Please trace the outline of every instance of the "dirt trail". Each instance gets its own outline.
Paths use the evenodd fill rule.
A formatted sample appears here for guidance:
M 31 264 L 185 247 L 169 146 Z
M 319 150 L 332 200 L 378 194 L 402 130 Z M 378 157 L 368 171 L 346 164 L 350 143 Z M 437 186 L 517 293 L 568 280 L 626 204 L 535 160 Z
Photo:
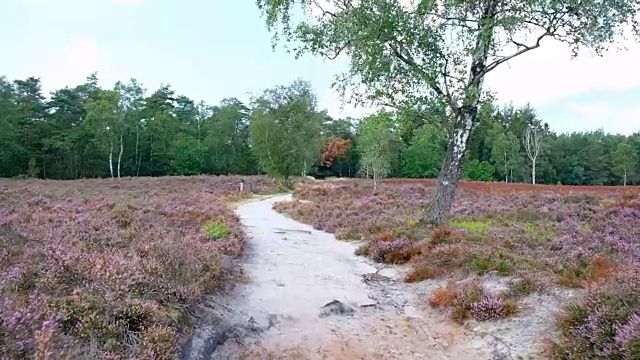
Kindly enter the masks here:
M 262 355 L 255 353 L 247 358 L 266 358 L 265 351 L 283 355 L 288 359 L 471 359 L 476 360 L 512 357 L 498 354 L 489 342 L 458 325 L 454 325 L 441 314 L 425 306 L 426 296 L 407 290 L 408 286 L 401 281 L 401 275 L 391 268 L 383 269 L 363 258 L 354 255 L 355 244 L 335 240 L 333 235 L 319 231 L 277 213 L 271 208 L 275 202 L 288 200 L 291 196 L 285 195 L 239 205 L 237 211 L 251 240 L 245 266 L 249 280 L 238 288 L 235 294 L 228 299 L 211 301 L 207 304 L 209 325 L 198 328 L 191 345 L 185 349 L 184 359 L 236 359 L 241 349 L 262 348 Z

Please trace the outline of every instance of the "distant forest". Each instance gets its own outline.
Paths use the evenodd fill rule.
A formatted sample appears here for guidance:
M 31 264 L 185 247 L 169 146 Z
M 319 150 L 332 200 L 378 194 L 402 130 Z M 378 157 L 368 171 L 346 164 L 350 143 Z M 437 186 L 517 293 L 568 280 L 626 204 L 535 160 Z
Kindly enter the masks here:
M 247 104 L 231 97 L 214 106 L 175 93 L 168 84 L 150 93 L 138 82 L 117 83 L 113 89 L 102 89 L 95 73 L 83 84 L 54 91 L 49 97 L 43 96 L 40 79 L 11 80 L 0 76 L 0 176 L 56 179 L 207 174 L 244 174 L 273 173 L 327 177 L 373 176 L 369 169 L 384 169 L 377 177 L 433 178 L 437 176 L 445 153 L 446 114 L 436 106 L 380 112 L 362 119 L 335 119 L 318 109 L 311 86 L 303 81 L 269 90 Z M 608 134 L 602 131 L 555 134 L 530 106 L 520 108 L 484 103 L 479 111 L 479 124 L 473 129 L 463 169 L 463 179 L 487 181 L 532 182 L 532 160 L 527 153 L 526 136 L 532 129 L 541 142 L 535 170 L 537 183 L 584 185 L 619 185 L 640 183 L 640 133 L 627 136 Z M 293 158 L 300 166 L 290 166 L 285 160 Z M 304 133 L 305 138 L 297 138 L 297 133 Z M 276 149 L 284 160 L 278 160 Z M 306 99 L 297 102 L 296 96 Z

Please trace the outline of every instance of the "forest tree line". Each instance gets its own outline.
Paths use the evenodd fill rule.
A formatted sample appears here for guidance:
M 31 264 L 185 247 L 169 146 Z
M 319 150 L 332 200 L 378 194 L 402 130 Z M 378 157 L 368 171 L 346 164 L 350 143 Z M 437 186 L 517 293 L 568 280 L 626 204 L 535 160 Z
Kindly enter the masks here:
M 113 89 L 102 89 L 94 73 L 81 85 L 57 90 L 45 98 L 40 80 L 36 78 L 12 81 L 0 76 L 0 176 L 63 179 L 103 177 L 211 174 L 252 174 L 265 173 L 285 177 L 300 175 L 352 177 L 356 176 L 428 178 L 437 178 L 446 151 L 447 129 L 443 120 L 446 112 L 437 106 L 380 112 L 361 119 L 334 119 L 318 108 L 316 97 L 309 83 L 301 80 L 265 91 L 246 103 L 230 97 L 213 106 L 178 94 L 167 84 L 150 93 L 138 81 L 118 82 Z M 531 107 L 498 106 L 493 103 L 483 103 L 479 111 L 479 121 L 472 131 L 463 168 L 463 179 L 486 181 L 533 182 L 532 142 L 527 142 L 527 135 L 538 142 L 535 170 L 536 183 L 584 185 L 619 185 L 640 183 L 640 133 L 626 136 L 596 131 L 556 135 Z

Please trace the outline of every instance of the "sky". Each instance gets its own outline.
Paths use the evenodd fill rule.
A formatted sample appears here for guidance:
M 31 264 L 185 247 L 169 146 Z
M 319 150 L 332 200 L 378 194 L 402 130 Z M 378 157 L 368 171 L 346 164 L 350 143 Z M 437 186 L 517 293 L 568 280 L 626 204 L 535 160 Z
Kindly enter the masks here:
M 89 74 L 97 72 L 102 86 L 111 87 L 116 81 L 136 78 L 151 92 L 162 84 L 170 84 L 176 92 L 195 100 L 215 104 L 224 98 L 235 97 L 245 101 L 263 90 L 301 78 L 311 81 L 316 90 L 320 106 L 335 117 L 360 116 L 371 111 L 342 104 L 338 95 L 330 88 L 334 75 L 346 70 L 349 64 L 343 59 L 331 62 L 311 57 L 296 59 L 281 48 L 271 49 L 271 37 L 253 0 L 2 0 L 0 29 L 3 54 L 0 58 L 0 74 L 10 79 L 22 79 L 32 76 L 41 78 L 45 94 L 57 89 L 82 83 Z M 622 43 L 628 50 L 610 52 L 602 59 L 586 53 L 571 61 L 569 49 L 548 39 L 540 48 L 502 65 L 486 77 L 486 85 L 495 92 L 500 103 L 518 106 L 530 103 L 537 111 L 541 119 L 557 132 L 587 131 L 602 128 L 607 132 L 629 134 L 640 131 L 640 74 L 636 67 L 640 58 L 640 45 L 630 42 Z

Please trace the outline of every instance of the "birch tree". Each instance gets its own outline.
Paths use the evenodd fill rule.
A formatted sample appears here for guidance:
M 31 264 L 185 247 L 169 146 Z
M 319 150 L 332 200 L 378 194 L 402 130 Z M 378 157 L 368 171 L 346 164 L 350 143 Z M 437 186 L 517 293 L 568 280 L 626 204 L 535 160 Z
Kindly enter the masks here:
M 520 146 L 517 137 L 510 131 L 498 133 L 493 139 L 492 144 L 491 157 L 494 164 L 499 173 L 504 177 L 505 182 L 509 182 L 509 176 L 511 173 L 511 178 L 513 182 L 513 169 L 524 161 L 520 152 Z
M 612 155 L 613 169 L 614 174 L 623 179 L 623 186 L 626 186 L 630 177 L 635 177 L 638 164 L 638 156 L 632 146 L 625 141 L 618 144 Z
M 397 137 L 392 130 L 392 124 L 390 114 L 384 112 L 370 117 L 363 120 L 359 127 L 359 140 L 357 149 L 360 155 L 360 164 L 361 170 L 367 177 L 371 176 L 373 179 L 374 190 L 377 190 L 377 180 L 386 177 L 391 170 L 392 158 L 394 153 L 392 150 L 393 144 Z
M 543 135 L 542 131 L 538 128 L 529 126 L 525 131 L 523 138 L 523 144 L 528 157 L 532 164 L 532 184 L 536 184 L 536 166 L 538 157 L 541 151 L 543 140 Z
M 136 129 L 136 141 L 135 145 L 136 159 L 139 148 L 139 124 L 135 123 L 137 119 L 137 114 L 141 111 L 143 104 L 143 98 L 145 91 L 139 83 L 135 79 L 131 79 L 130 84 L 125 84 L 121 82 L 117 82 L 115 86 L 115 90 L 118 94 L 117 104 L 118 120 L 117 125 L 114 130 L 116 130 L 118 136 L 119 150 L 117 162 L 117 177 L 121 178 L 122 159 L 124 151 L 124 136 L 133 124 Z
M 304 173 L 308 165 L 313 164 L 318 157 L 321 149 L 320 136 L 321 127 L 324 115 L 317 111 L 317 100 L 310 83 L 301 80 L 297 80 L 287 86 L 280 86 L 267 90 L 253 101 L 253 110 L 250 121 L 250 129 L 252 149 L 261 165 L 269 175 L 282 177 L 288 185 L 290 176 Z
M 420 108 L 434 101 L 446 109 L 447 117 L 440 125 L 448 131 L 447 153 L 438 178 L 436 193 L 426 220 L 435 224 L 443 224 L 452 204 L 470 134 L 477 123 L 478 107 L 485 94 L 484 80 L 487 75 L 510 60 L 539 48 L 547 38 L 566 43 L 577 54 L 581 48 L 590 48 L 600 55 L 636 22 L 639 0 L 602 1 L 598 0 L 573 0 L 569 1 L 547 0 L 459 0 L 453 1 L 431 0 L 257 0 L 257 4 L 266 20 L 267 27 L 274 32 L 274 40 L 290 41 L 296 54 L 311 53 L 331 60 L 343 55 L 350 60 L 350 69 L 336 80 L 337 87 L 345 94 L 355 89 L 350 99 L 360 102 L 370 102 L 401 108 L 407 107 Z M 300 4 L 308 16 L 300 16 L 294 10 Z
M 113 157 L 114 157 L 114 148 L 116 140 L 119 136 L 120 132 L 119 127 L 120 118 L 118 106 L 119 98 L 119 94 L 117 91 L 105 90 L 100 90 L 96 95 L 95 99 L 89 102 L 86 107 L 87 115 L 87 120 L 96 133 L 98 137 L 104 145 L 103 148 L 108 149 L 108 161 L 109 171 L 111 178 L 115 177 Z

